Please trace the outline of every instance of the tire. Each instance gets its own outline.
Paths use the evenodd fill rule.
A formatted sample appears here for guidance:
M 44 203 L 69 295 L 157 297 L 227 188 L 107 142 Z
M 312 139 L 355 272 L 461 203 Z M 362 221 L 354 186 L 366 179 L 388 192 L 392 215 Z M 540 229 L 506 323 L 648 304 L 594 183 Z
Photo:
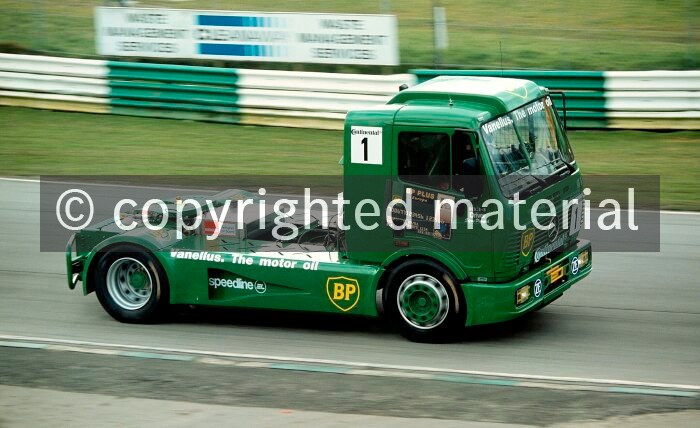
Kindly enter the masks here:
M 105 310 L 114 318 L 119 321 L 129 323 L 150 323 L 158 321 L 165 315 L 169 301 L 169 285 L 163 268 L 153 254 L 143 248 L 131 245 L 121 245 L 108 250 L 99 260 L 95 272 L 95 290 L 99 301 Z
M 388 319 L 395 324 L 403 336 L 412 341 L 419 342 L 440 343 L 456 340 L 465 327 L 466 313 L 466 303 L 455 276 L 436 263 L 424 260 L 414 260 L 401 265 L 390 274 L 387 286 L 384 290 L 384 307 Z

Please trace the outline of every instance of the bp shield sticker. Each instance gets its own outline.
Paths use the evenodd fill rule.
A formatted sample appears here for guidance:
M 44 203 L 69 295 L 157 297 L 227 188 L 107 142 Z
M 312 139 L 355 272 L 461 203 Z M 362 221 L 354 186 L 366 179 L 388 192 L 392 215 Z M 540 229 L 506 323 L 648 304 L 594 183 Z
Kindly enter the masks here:
M 532 249 L 534 241 L 535 233 L 534 228 L 529 228 L 528 230 L 524 231 L 521 237 L 521 252 L 522 256 L 527 257 L 530 253 Z
M 327 294 L 332 304 L 343 312 L 346 312 L 352 309 L 359 303 L 360 291 L 360 287 L 358 282 L 356 279 L 340 276 L 338 277 L 330 277 L 327 279 L 326 288 Z
M 571 269 L 570 269 L 572 274 L 575 275 L 578 273 L 579 269 L 579 262 L 577 257 L 574 257 L 571 262 Z
M 542 290 L 542 281 L 539 279 L 537 279 L 534 284 L 534 295 L 536 298 L 540 297 Z
M 352 126 L 350 138 L 351 163 L 356 164 L 369 164 L 382 165 L 382 127 L 372 127 Z

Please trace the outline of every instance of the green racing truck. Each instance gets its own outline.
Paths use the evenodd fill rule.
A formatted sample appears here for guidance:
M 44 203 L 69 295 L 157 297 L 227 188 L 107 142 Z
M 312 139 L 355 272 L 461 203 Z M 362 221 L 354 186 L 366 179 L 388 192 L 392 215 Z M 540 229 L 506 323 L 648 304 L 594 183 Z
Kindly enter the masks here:
M 385 105 L 347 113 L 344 130 L 342 214 L 329 224 L 290 214 L 288 221 L 303 230 L 291 239 L 282 239 L 271 232 L 273 217 L 260 222 L 262 214 L 233 223 L 215 223 L 216 213 L 230 202 L 260 197 L 242 190 L 227 190 L 210 197 L 192 195 L 188 200 L 202 202 L 203 210 L 183 209 L 181 196 L 164 202 L 167 210 L 125 213 L 79 231 L 69 239 L 66 255 L 69 288 L 73 289 L 81 282 L 84 295 L 94 291 L 105 310 L 117 320 L 128 322 L 152 322 L 161 318 L 173 304 L 321 312 L 387 318 L 410 340 L 431 342 L 455 339 L 464 327 L 506 321 L 546 306 L 592 271 L 590 242 L 577 238 L 583 221 L 583 183 L 565 129 L 548 90 L 527 80 L 444 76 L 401 90 Z M 174 211 L 193 227 L 180 235 Z M 162 225 L 158 231 L 145 226 L 145 218 Z M 379 214 L 379 220 L 367 225 L 368 214 Z M 386 215 L 377 211 L 376 206 L 386 206 Z M 132 226 L 128 231 L 119 226 L 127 222 Z

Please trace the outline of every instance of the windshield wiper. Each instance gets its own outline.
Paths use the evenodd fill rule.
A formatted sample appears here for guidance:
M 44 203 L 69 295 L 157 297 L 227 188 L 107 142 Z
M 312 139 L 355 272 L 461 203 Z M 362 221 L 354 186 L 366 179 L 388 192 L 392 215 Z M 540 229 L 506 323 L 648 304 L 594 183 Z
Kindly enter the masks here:
M 561 161 L 570 173 L 572 175 L 575 171 L 575 167 L 571 164 L 567 162 L 561 157 L 557 158 L 556 158 L 549 162 L 543 165 L 537 167 L 538 169 L 547 167 L 557 161 Z
M 535 179 L 537 183 L 533 183 L 528 186 L 523 190 L 530 190 L 529 194 L 533 194 L 538 189 L 533 189 L 535 184 L 539 184 L 542 190 L 543 189 L 549 186 L 547 182 L 544 178 L 532 173 L 532 169 L 529 165 L 524 167 L 517 171 L 519 172 L 527 168 L 530 173 L 531 174 L 525 175 L 523 173 L 523 177 L 531 177 Z
M 529 185 L 522 190 L 524 198 L 535 193 L 539 190 L 541 190 L 548 187 L 546 180 L 536 175 L 531 174 L 529 175 L 523 175 L 523 178 L 528 177 L 534 178 L 535 182 L 530 183 Z
M 545 187 L 547 186 L 547 181 L 544 179 L 535 174 L 531 174 L 530 176 L 534 178 L 534 179 L 538 181 L 538 183 Z
M 573 165 L 562 158 L 559 158 L 569 170 L 570 174 L 573 174 L 576 170 L 576 169 Z

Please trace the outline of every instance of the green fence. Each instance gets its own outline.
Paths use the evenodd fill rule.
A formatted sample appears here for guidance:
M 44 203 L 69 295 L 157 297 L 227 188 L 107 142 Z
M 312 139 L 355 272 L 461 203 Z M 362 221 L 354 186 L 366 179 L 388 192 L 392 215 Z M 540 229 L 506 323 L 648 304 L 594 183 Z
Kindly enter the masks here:
M 236 91 L 238 78 L 236 69 L 194 66 L 108 61 L 110 98 L 110 103 L 114 114 L 179 118 L 187 118 L 197 120 L 213 120 L 234 123 L 239 122 L 239 98 Z

